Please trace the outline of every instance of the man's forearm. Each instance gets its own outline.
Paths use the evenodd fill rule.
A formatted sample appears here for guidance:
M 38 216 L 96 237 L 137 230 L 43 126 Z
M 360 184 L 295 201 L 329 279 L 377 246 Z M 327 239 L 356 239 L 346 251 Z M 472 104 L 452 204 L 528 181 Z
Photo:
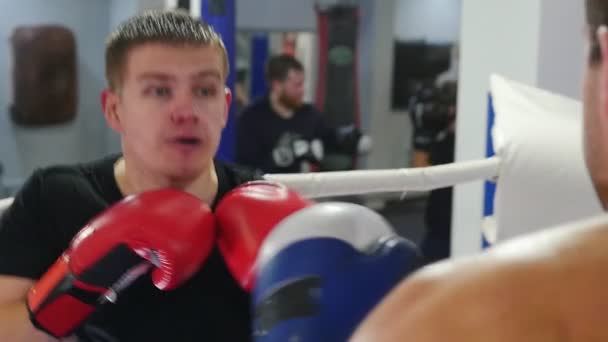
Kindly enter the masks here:
M 23 342 L 43 342 L 60 341 L 42 332 L 34 327 L 29 319 L 29 314 L 24 302 L 16 302 L 15 303 L 0 305 L 0 341 Z M 75 341 L 75 339 L 65 339 L 61 341 Z

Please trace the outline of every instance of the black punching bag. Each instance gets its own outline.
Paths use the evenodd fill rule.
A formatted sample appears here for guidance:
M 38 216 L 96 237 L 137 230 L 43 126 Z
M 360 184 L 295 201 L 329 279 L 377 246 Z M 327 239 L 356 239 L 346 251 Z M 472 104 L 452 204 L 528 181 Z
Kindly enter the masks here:
M 13 75 L 13 101 L 10 111 L 12 119 L 15 123 L 24 126 L 44 126 L 65 123 L 71 120 L 76 116 L 77 108 L 77 70 L 76 43 L 73 33 L 65 27 L 52 25 L 43 26 L 22 26 L 15 29 L 11 37 L 11 42 L 14 62 Z

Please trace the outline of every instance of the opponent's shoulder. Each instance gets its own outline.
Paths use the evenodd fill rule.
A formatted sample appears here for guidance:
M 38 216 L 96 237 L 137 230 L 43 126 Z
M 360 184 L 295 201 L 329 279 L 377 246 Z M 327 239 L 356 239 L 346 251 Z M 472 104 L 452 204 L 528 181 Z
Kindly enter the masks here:
M 538 290 L 543 286 L 542 273 L 534 262 L 518 264 L 499 260 L 484 260 L 492 256 L 483 255 L 470 258 L 456 258 L 428 265 L 403 281 L 375 307 L 358 329 L 357 336 L 353 341 L 364 341 L 374 337 L 374 341 L 402 340 L 409 335 L 413 340 L 440 341 L 450 340 L 447 331 L 479 331 L 480 338 L 468 336 L 467 341 L 481 341 L 493 331 L 504 333 L 504 317 L 510 317 L 509 323 L 515 326 L 524 327 L 525 322 L 536 321 L 544 327 L 555 316 L 547 313 L 551 307 L 547 301 L 555 300 L 548 291 L 544 293 L 546 301 Z M 442 329 L 432 330 L 437 321 L 443 323 Z M 454 335 L 452 341 L 465 341 L 462 336 Z M 503 340 L 522 340 L 517 338 Z

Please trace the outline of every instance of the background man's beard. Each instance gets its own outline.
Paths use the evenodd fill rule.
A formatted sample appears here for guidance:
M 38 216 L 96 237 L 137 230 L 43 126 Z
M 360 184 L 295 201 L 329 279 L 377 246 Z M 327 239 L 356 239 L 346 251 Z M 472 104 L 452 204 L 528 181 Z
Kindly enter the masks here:
M 291 97 L 285 94 L 281 94 L 278 99 L 282 106 L 283 106 L 291 110 L 295 110 L 299 109 L 302 105 L 302 100 L 298 99 L 300 98 Z

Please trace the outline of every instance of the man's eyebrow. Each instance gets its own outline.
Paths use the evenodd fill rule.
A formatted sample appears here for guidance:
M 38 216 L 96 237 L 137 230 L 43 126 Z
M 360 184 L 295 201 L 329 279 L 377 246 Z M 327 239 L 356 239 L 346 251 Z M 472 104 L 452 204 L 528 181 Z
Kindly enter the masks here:
M 222 78 L 220 73 L 218 72 L 220 71 L 212 70 L 204 70 L 194 74 L 192 78 L 198 79 L 205 78 L 216 78 L 217 80 L 221 80 Z
M 135 78 L 139 81 L 157 80 L 158 81 L 173 81 L 177 80 L 177 77 L 166 73 L 158 72 L 145 72 L 139 75 Z M 214 78 L 221 82 L 222 78 L 220 72 L 215 70 L 203 70 L 196 73 L 191 76 L 191 79 L 197 79 Z
M 137 76 L 137 81 L 152 80 L 167 81 L 171 81 L 176 79 L 175 77 L 168 74 L 163 73 L 159 72 L 145 72 Z

